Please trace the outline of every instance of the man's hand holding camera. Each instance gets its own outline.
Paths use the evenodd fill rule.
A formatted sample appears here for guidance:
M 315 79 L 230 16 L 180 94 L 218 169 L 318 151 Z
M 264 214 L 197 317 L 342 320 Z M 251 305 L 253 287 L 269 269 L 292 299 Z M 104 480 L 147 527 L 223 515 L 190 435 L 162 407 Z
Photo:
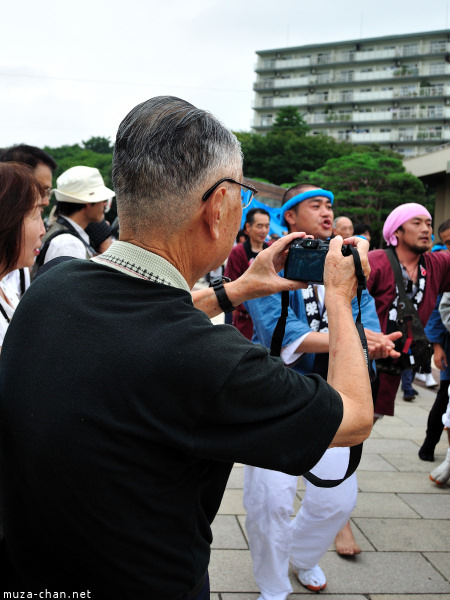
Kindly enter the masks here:
M 328 308 L 333 300 L 335 294 L 344 298 L 350 303 L 356 294 L 357 284 L 355 273 L 354 261 L 352 256 L 343 256 L 342 250 L 343 242 L 347 245 L 353 245 L 358 251 L 364 273 L 367 279 L 370 272 L 370 268 L 367 255 L 368 255 L 369 245 L 365 239 L 359 238 L 349 238 L 343 241 L 342 236 L 337 236 L 330 241 L 329 248 L 325 262 L 324 274 L 325 294 L 325 303 Z

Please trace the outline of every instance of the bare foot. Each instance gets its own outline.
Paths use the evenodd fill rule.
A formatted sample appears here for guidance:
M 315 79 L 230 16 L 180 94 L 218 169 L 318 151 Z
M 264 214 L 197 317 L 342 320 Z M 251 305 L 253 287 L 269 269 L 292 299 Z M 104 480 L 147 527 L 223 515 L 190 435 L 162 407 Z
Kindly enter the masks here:
M 353 556 L 361 553 L 361 550 L 355 539 L 352 531 L 350 526 L 350 522 L 347 523 L 338 533 L 335 539 L 335 545 L 336 551 L 339 555 L 344 556 Z

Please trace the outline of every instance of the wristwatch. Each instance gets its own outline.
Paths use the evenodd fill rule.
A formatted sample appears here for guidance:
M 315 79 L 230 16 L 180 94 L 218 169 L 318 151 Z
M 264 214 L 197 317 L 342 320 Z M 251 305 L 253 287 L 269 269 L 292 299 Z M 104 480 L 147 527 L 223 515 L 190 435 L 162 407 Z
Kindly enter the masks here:
M 233 311 L 234 307 L 230 301 L 227 295 L 223 284 L 231 281 L 230 278 L 222 276 L 211 279 L 209 287 L 213 287 L 219 304 L 224 313 L 228 313 Z

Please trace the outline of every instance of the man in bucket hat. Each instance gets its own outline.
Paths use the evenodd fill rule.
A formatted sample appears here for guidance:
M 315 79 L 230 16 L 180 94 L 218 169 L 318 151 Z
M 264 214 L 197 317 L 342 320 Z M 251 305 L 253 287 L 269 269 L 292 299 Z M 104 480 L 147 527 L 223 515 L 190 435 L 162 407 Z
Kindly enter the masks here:
M 406 292 L 413 301 L 421 322 L 425 326 L 434 308 L 438 294 L 450 290 L 450 253 L 443 252 L 433 253 L 428 252 L 431 243 L 432 217 L 425 207 L 416 203 L 406 203 L 395 208 L 387 218 L 383 228 L 383 236 L 388 246 L 393 249 L 401 267 Z M 387 253 L 383 250 L 374 250 L 369 253 L 371 273 L 367 283 L 370 294 L 374 297 L 382 331 L 388 333 L 398 328 L 395 322 L 396 309 L 398 297 L 394 275 Z M 393 416 L 395 396 L 400 382 L 400 376 L 382 372 L 378 376 L 379 387 L 376 394 L 375 415 L 379 417 L 385 415 Z
M 103 179 L 98 169 L 85 166 L 75 166 L 62 173 L 57 180 L 57 187 L 55 191 L 57 202 L 56 206 L 57 218 L 44 237 L 42 249 L 36 262 L 38 268 L 56 257 L 67 256 L 78 258 L 90 258 L 96 253 L 91 246 L 89 237 L 85 230 L 90 223 L 100 223 L 103 219 L 107 202 L 115 196 L 114 192 L 105 186 Z

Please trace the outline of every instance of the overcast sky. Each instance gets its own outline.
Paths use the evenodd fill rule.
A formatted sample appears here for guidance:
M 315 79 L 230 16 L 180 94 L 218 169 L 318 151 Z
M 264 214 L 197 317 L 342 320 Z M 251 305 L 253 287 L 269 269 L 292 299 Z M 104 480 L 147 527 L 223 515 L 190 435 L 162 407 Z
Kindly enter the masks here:
M 119 0 L 32 1 L 2 3 L 0 22 L 0 148 L 22 142 L 40 146 L 80 143 L 92 136 L 108 136 L 114 140 L 119 123 L 133 106 L 155 95 L 176 95 L 212 112 L 233 130 L 249 130 L 252 122 L 254 67 L 257 50 L 396 34 L 445 29 L 449 27 L 448 0 Z

